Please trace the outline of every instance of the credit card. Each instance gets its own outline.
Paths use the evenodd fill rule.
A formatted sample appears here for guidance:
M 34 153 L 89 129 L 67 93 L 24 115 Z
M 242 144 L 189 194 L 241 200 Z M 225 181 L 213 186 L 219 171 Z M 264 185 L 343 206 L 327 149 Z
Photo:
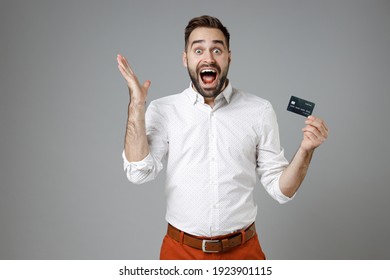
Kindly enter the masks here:
M 315 103 L 309 101 L 293 96 L 291 96 L 287 109 L 287 110 L 301 115 L 306 117 L 312 115 L 312 113 L 314 109 Z

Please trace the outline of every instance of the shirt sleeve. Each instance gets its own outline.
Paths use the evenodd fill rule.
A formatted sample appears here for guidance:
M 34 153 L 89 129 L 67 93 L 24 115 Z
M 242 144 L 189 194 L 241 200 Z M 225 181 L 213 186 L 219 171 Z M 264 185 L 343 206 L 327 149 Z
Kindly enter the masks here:
M 149 153 L 143 160 L 135 162 L 129 162 L 126 157 L 124 150 L 122 154 L 124 171 L 126 172 L 127 179 L 132 183 L 139 184 L 153 180 L 163 168 L 162 161 L 168 150 L 168 144 L 166 126 L 166 121 L 152 101 L 147 110 L 145 117 L 146 133 L 149 146 Z
M 276 115 L 270 103 L 269 102 L 263 113 L 262 124 L 261 123 L 259 142 L 257 148 L 257 172 L 262 184 L 270 196 L 281 204 L 285 203 L 293 199 L 295 195 L 291 198 L 286 196 L 280 191 L 279 180 L 282 173 L 288 165 L 289 163 L 284 155 L 284 151 L 280 144 L 279 131 Z

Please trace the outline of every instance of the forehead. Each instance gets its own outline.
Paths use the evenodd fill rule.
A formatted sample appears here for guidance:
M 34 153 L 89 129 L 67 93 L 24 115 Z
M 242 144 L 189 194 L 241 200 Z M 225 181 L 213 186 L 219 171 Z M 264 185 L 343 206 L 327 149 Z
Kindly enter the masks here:
M 222 31 L 216 28 L 199 27 L 199 28 L 194 29 L 191 33 L 189 37 L 189 47 L 191 47 L 192 43 L 196 41 L 196 42 L 207 43 L 212 43 L 216 41 L 222 41 L 226 47 L 227 43 L 225 37 Z

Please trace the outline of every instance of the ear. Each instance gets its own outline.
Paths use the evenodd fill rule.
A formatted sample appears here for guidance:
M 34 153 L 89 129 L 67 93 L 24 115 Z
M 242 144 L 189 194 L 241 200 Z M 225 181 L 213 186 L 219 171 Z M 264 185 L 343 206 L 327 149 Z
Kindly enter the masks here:
M 183 51 L 182 57 L 182 61 L 185 68 L 186 66 L 186 69 L 188 65 L 187 64 L 187 55 L 186 51 Z
M 229 64 L 231 62 L 232 54 L 231 55 L 231 50 L 229 50 L 229 54 L 228 58 L 229 60 Z

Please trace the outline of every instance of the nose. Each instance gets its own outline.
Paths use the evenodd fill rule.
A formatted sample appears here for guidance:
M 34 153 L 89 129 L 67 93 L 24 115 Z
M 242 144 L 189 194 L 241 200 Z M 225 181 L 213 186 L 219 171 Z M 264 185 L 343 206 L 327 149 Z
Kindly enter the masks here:
M 204 53 L 204 61 L 210 64 L 214 64 L 215 62 L 215 61 L 212 51 L 208 51 Z

